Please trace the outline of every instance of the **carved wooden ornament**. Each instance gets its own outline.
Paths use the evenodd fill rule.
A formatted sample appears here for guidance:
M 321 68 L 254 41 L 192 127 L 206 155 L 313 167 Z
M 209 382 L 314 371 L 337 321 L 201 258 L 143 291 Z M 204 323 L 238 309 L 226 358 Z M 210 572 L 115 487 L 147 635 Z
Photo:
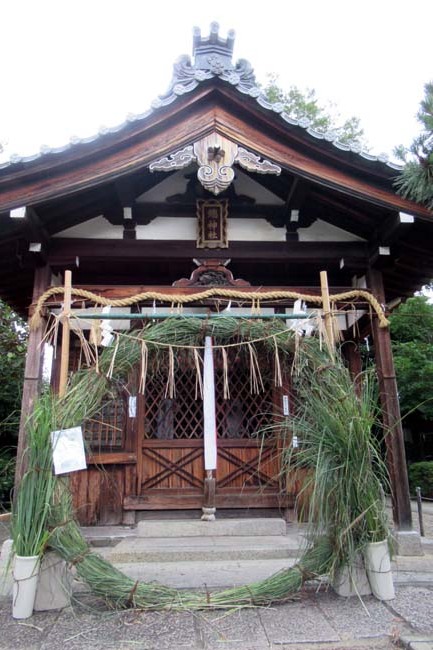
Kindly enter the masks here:
M 191 145 L 151 163 L 149 167 L 150 171 L 169 171 L 186 167 L 195 160 L 199 166 L 197 174 L 198 179 L 204 188 L 215 195 L 217 195 L 226 190 L 234 179 L 235 175 L 232 164 L 236 163 L 248 171 L 264 174 L 272 174 L 279 175 L 282 168 L 275 164 L 244 148 L 215 132 L 205 137 Z
M 169 171 L 177 169 L 181 169 L 190 165 L 195 159 L 193 152 L 193 147 L 189 145 L 178 151 L 153 162 L 149 165 L 149 169 L 151 172 L 158 171 Z
M 226 190 L 234 179 L 235 174 L 232 167 L 239 149 L 236 144 L 214 132 L 214 134 L 207 136 L 194 144 L 194 153 L 196 157 L 199 168 L 197 176 L 204 188 L 216 195 Z

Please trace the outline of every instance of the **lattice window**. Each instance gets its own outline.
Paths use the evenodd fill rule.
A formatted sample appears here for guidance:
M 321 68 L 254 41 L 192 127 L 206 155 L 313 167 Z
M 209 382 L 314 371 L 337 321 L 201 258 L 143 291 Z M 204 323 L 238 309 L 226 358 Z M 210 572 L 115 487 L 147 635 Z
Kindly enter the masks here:
M 168 370 L 166 366 L 160 366 L 157 372 L 153 372 L 151 378 L 147 381 L 145 397 L 145 438 L 166 439 L 198 439 L 203 437 L 203 404 L 199 394 L 197 396 L 196 373 L 188 359 L 184 358 L 180 361 L 175 373 L 175 397 L 171 400 L 167 395 L 167 382 Z M 264 391 L 258 394 L 251 394 L 249 368 L 246 364 L 246 360 L 238 357 L 229 353 L 229 373 L 230 399 L 224 399 L 224 374 L 218 354 L 215 359 L 215 377 L 217 434 L 219 438 L 235 439 L 250 438 L 260 429 L 272 423 L 273 417 L 273 383 L 266 373 L 262 373 Z M 265 369 L 270 364 L 264 364 Z
M 200 439 L 203 435 L 203 408 L 201 398 L 195 399 L 196 387 L 196 372 L 190 368 L 179 370 L 175 373 L 175 399 L 170 399 L 167 394 L 167 381 L 168 369 L 163 368 L 158 372 L 153 374 L 152 378 L 147 381 L 145 395 L 145 434 L 146 438 L 165 439 Z
M 271 424 L 273 420 L 273 407 L 272 398 L 273 388 L 270 380 L 263 378 L 264 391 L 257 394 L 251 394 L 250 387 L 249 371 L 243 367 L 237 367 L 229 372 L 230 394 L 230 399 L 224 399 L 223 388 L 223 371 L 216 371 L 216 408 L 217 434 L 218 438 L 236 439 L 249 438 L 253 437 L 257 431 Z
M 122 449 L 124 442 L 124 431 L 126 422 L 125 401 L 121 398 L 113 398 L 103 404 L 101 408 L 92 418 L 85 421 L 83 425 L 83 434 L 86 441 L 92 450 Z

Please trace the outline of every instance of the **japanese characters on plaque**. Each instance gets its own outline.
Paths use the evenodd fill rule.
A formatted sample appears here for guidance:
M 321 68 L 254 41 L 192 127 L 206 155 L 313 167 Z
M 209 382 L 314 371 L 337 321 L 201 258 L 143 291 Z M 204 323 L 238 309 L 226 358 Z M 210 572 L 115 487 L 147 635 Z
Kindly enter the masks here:
M 197 240 L 197 248 L 228 248 L 227 230 L 228 208 L 228 199 L 219 200 L 215 199 L 210 199 L 206 200 L 197 200 L 198 235 Z

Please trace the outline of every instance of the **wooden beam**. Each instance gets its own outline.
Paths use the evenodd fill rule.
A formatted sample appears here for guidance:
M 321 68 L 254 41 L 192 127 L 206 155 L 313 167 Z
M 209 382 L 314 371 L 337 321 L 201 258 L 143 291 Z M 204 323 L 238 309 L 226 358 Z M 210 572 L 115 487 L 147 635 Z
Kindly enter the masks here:
M 393 268 L 394 264 L 394 257 L 391 253 L 391 246 L 380 245 L 376 242 L 371 244 L 370 249 L 369 266 L 382 270 Z
M 15 486 L 17 487 L 25 471 L 26 467 L 25 451 L 27 446 L 27 432 L 26 428 L 28 419 L 32 414 L 35 402 L 39 395 L 41 386 L 43 359 L 43 349 L 42 342 L 45 325 L 44 321 L 39 328 L 29 330 L 29 335 L 25 366 L 19 433 L 17 452 L 17 459 L 15 479 Z M 32 301 L 33 305 L 49 286 L 51 278 L 51 270 L 47 265 L 42 267 L 36 268 L 34 276 L 33 293 Z
M 37 241 L 44 245 L 44 247 L 47 247 L 50 239 L 50 236 L 42 222 L 40 217 L 34 208 L 30 206 L 26 210 L 26 220 L 28 224 L 28 229 L 32 241 Z
M 378 232 L 378 240 L 382 246 L 389 246 L 399 239 L 405 238 L 415 221 L 415 216 L 401 212 L 395 212 L 388 218 Z
M 376 366 L 377 370 L 385 436 L 387 463 L 391 486 L 394 521 L 397 529 L 401 531 L 412 529 L 412 519 L 407 469 L 396 378 L 391 343 L 389 328 L 380 328 L 377 318 L 374 318 L 372 327 L 374 342 Z M 385 304 L 385 293 L 382 273 L 375 269 L 370 269 L 368 276 L 370 289 L 381 304 Z
M 362 367 L 362 360 L 359 343 L 358 341 L 354 341 L 347 338 L 341 347 L 342 353 L 347 362 L 350 374 L 354 383 L 357 394 L 360 396 L 362 387 L 362 381 L 361 377 L 363 368 Z M 359 321 L 356 326 L 358 330 Z M 347 331 L 347 336 L 350 336 Z
M 25 217 L 20 220 L 22 229 L 19 234 L 27 242 L 26 246 L 27 250 L 34 255 L 36 253 L 38 258 L 45 264 L 46 262 L 46 254 L 49 244 L 50 236 L 36 211 L 33 207 L 27 206 L 25 209 Z
M 77 255 L 81 260 L 106 261 L 156 260 L 192 259 L 198 256 L 202 258 L 215 258 L 215 250 L 197 249 L 195 241 L 145 240 L 112 240 L 59 238 L 53 240 L 49 254 L 49 263 L 55 266 L 64 266 L 74 261 Z M 333 262 L 337 265 L 342 257 L 346 260 L 357 259 L 365 263 L 367 262 L 367 245 L 363 242 L 327 242 L 326 247 L 320 242 L 255 242 L 233 241 L 224 252 L 224 256 L 236 260 L 263 260 L 274 262 L 310 262 L 316 265 L 322 261 Z
M 355 208 L 353 200 L 347 198 L 334 193 L 331 197 L 328 191 L 316 187 L 309 194 L 309 200 L 313 206 L 316 205 L 321 207 L 321 211 L 319 217 L 329 223 L 366 239 L 372 239 L 376 234 L 378 220 L 380 220 L 380 212 L 370 206 Z

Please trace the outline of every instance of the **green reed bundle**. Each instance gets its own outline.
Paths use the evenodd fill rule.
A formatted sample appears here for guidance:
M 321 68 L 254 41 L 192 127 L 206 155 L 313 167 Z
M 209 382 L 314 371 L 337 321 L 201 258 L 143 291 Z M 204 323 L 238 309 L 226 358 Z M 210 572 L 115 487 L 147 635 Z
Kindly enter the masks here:
M 55 489 L 56 479 L 53 475 L 52 464 L 51 432 L 55 429 L 58 402 L 52 395 L 44 395 L 36 405 L 27 427 L 28 445 L 23 460 L 25 471 L 20 483 L 18 493 L 13 500 L 12 510 L 11 529 L 14 551 L 19 556 L 35 556 L 42 553 L 49 537 L 49 529 L 48 524 L 53 493 Z
M 135 607 L 151 609 L 195 609 L 211 607 L 222 608 L 270 604 L 286 600 L 308 580 L 322 576 L 344 561 L 368 539 L 374 539 L 388 532 L 381 496 L 385 470 L 371 432 L 375 422 L 374 397 L 368 376 L 360 382 L 361 392 L 357 394 L 350 377 L 342 362 L 330 357 L 316 339 L 299 339 L 280 322 L 228 318 L 205 322 L 193 319 L 169 319 L 132 333 L 133 337 L 119 337 L 117 344 L 103 352 L 96 367 L 80 370 L 71 380 L 65 397 L 61 399 L 47 395 L 40 399 L 28 424 L 27 469 L 13 508 L 13 534 L 16 553 L 27 550 L 40 553 L 47 542 L 67 561 L 74 566 L 78 577 L 87 583 L 95 594 L 101 597 L 112 607 Z M 313 493 L 311 508 L 312 527 L 307 547 L 297 565 L 257 583 L 213 593 L 186 592 L 156 584 L 135 582 L 92 551 L 82 536 L 74 517 L 69 491 L 64 481 L 52 475 L 51 431 L 76 425 L 95 414 L 107 392 L 115 391 L 142 357 L 142 340 L 153 357 L 166 353 L 166 346 L 201 346 L 205 334 L 213 336 L 216 345 L 237 342 L 251 345 L 259 339 L 269 355 L 274 355 L 277 348 L 282 358 L 295 358 L 294 376 L 296 380 L 299 398 L 298 409 L 289 423 L 293 430 L 302 440 L 301 450 L 295 454 L 286 450 L 286 458 L 295 466 L 310 467 Z M 283 427 L 279 422 L 276 431 Z
M 135 581 L 114 567 L 106 560 L 92 551 L 83 537 L 73 517 L 70 495 L 65 485 L 60 483 L 55 506 L 52 511 L 52 523 L 54 527 L 50 537 L 50 546 L 56 550 L 60 556 L 73 566 L 78 577 L 90 587 L 93 594 L 103 599 L 109 607 L 120 609 L 135 607 L 140 609 L 163 610 L 190 610 L 197 609 L 246 607 L 279 603 L 291 598 L 309 580 L 318 579 L 327 574 L 332 564 L 333 550 L 326 537 L 316 539 L 314 545 L 307 549 L 303 556 L 295 566 L 279 572 L 262 581 L 213 593 L 177 589 L 158 584 Z
M 310 493 L 308 518 L 310 523 L 310 534 L 313 540 L 324 533 L 333 542 L 334 568 L 345 564 L 351 564 L 358 552 L 363 550 L 366 543 L 388 539 L 389 529 L 384 500 L 384 493 L 388 485 L 386 468 L 381 456 L 376 385 L 371 370 L 360 374 L 354 382 L 342 360 L 337 357 L 324 364 L 310 364 L 303 372 L 298 381 L 298 411 L 293 423 L 293 430 L 301 442 L 300 449 L 287 455 L 292 467 L 301 467 L 308 470 L 304 490 Z

